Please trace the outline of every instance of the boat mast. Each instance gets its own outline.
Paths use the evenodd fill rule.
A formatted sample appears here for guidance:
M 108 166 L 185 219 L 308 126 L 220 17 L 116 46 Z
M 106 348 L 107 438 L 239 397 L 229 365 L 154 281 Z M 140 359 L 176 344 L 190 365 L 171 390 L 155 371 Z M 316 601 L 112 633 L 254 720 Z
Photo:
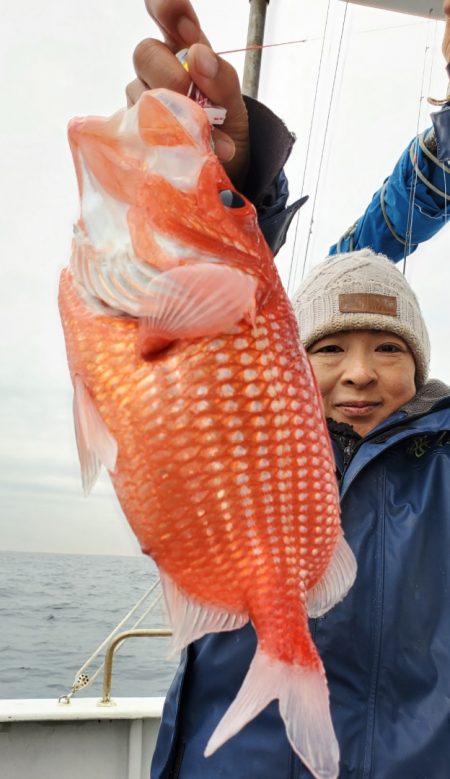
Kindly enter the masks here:
M 271 0 L 250 0 L 250 9 L 247 40 L 247 49 L 245 58 L 242 88 L 242 93 L 251 97 L 257 98 L 258 92 L 262 53 L 262 48 L 256 48 L 262 46 L 264 38 L 264 31 L 267 6 Z

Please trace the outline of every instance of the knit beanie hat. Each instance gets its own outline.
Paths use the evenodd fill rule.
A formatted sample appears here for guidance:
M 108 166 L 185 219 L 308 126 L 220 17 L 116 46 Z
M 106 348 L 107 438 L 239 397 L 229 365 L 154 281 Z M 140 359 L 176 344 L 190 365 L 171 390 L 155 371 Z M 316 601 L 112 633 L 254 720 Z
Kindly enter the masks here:
M 340 331 L 361 329 L 384 330 L 400 336 L 410 348 L 416 365 L 416 385 L 418 389 L 427 380 L 430 355 L 430 341 L 417 298 L 403 275 L 394 264 L 383 255 L 377 254 L 368 249 L 332 256 L 314 267 L 299 287 L 294 297 L 293 305 L 299 326 L 301 339 L 306 348 L 327 335 Z

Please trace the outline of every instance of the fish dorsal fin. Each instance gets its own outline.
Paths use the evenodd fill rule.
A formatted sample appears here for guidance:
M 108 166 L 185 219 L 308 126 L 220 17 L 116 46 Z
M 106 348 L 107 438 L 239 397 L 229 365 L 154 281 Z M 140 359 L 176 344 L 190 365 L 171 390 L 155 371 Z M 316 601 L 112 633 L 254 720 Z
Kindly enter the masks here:
M 323 576 L 307 593 L 307 609 L 309 617 L 315 618 L 321 616 L 343 599 L 353 584 L 356 576 L 357 567 L 354 555 L 342 534 L 339 539 L 331 561 Z
M 108 429 L 93 400 L 81 376 L 76 375 L 74 379 L 74 419 L 76 438 L 80 463 L 83 488 L 85 495 L 89 494 L 96 481 L 102 463 L 110 471 L 114 470 L 117 457 L 117 442 Z
M 171 654 L 175 654 L 183 649 L 187 645 L 208 633 L 230 631 L 244 626 L 248 621 L 248 616 L 244 614 L 233 614 L 221 609 L 200 605 L 187 598 L 185 594 L 178 588 L 171 577 L 161 572 L 161 583 L 166 607 L 173 632 Z
M 151 344 L 160 340 L 168 342 L 182 338 L 192 338 L 215 335 L 227 331 L 245 317 L 251 317 L 254 309 L 257 278 L 224 264 L 199 263 L 175 267 L 155 277 L 150 283 L 140 305 L 140 344 L 142 353 L 152 352 Z

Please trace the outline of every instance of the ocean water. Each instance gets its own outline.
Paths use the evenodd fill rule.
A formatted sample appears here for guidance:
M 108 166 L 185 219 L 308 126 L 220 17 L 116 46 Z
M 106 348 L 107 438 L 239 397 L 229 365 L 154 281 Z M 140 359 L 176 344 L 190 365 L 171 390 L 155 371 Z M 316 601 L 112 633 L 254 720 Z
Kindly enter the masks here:
M 56 698 L 70 691 L 76 672 L 157 578 L 156 568 L 150 559 L 142 557 L 64 555 L 0 552 L 0 698 Z M 112 696 L 157 696 L 165 694 L 175 671 L 177 660 L 168 660 L 169 638 L 130 638 L 118 651 L 113 665 Z M 160 604 L 140 627 L 168 627 Z M 101 697 L 103 679 L 101 674 L 91 686 L 79 692 L 77 696 Z M 103 654 L 87 672 L 92 674 L 103 660 Z

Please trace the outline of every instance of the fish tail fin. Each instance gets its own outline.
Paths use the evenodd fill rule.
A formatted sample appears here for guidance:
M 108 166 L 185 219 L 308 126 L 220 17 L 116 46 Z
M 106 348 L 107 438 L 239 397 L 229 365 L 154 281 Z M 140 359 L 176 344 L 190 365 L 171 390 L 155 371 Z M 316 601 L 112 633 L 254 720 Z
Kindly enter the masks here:
M 316 779 L 337 779 L 339 767 L 339 751 L 330 716 L 328 687 L 322 666 L 311 668 L 273 659 L 258 647 L 243 683 L 235 699 L 217 726 L 208 743 L 205 752 L 206 758 L 210 755 L 262 711 L 271 700 L 279 699 L 280 712 L 285 724 L 287 736 L 292 747 Z

